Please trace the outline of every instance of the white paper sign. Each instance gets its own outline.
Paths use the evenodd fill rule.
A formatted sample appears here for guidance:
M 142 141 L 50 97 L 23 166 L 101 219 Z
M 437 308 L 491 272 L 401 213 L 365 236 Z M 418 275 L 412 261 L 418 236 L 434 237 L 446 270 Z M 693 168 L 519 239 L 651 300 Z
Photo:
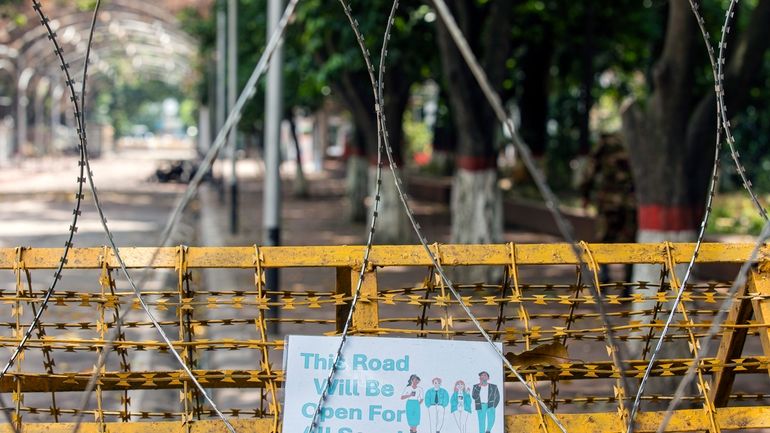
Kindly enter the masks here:
M 342 359 L 319 418 L 319 426 L 311 432 L 310 425 L 339 343 L 339 337 L 291 336 L 287 340 L 284 364 L 286 372 L 283 433 L 405 433 L 409 432 L 444 433 L 504 433 L 504 393 L 502 364 L 494 349 L 488 343 L 444 340 L 368 337 L 349 337 L 345 346 Z

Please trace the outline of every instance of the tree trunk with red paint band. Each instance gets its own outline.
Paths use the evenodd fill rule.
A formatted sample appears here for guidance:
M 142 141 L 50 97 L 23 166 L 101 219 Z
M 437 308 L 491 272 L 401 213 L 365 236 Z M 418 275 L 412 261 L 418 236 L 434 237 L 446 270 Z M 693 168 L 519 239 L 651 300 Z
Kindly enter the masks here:
M 383 152 L 380 156 L 383 165 L 377 226 L 374 240 L 378 244 L 402 244 L 408 242 L 411 238 L 411 225 L 406 212 L 398 196 L 387 155 Z M 401 178 L 403 172 L 399 169 L 403 164 L 402 148 L 404 143 L 403 118 L 409 98 L 410 83 L 406 82 L 397 68 L 393 68 L 385 77 L 386 84 L 385 88 L 388 92 L 385 96 L 384 112 L 388 134 L 388 143 L 391 149 L 394 162 L 399 167 L 396 171 Z M 367 143 L 367 150 L 369 165 L 368 174 L 369 184 L 367 219 L 371 219 L 372 214 L 371 209 L 375 199 L 376 177 L 378 157 L 377 141 Z
M 437 38 L 445 80 L 448 84 L 448 100 L 457 137 L 457 149 L 456 170 L 453 181 L 451 202 L 452 228 L 451 242 L 469 244 L 502 242 L 502 195 L 497 183 L 497 150 L 495 146 L 495 139 L 501 127 L 473 76 L 456 47 L 444 24 L 439 21 L 437 25 Z M 471 47 L 478 57 L 495 91 L 506 101 L 512 96 L 509 90 L 504 88 L 503 83 L 508 76 L 506 61 L 511 56 L 513 43 L 510 33 L 513 16 L 513 9 L 509 2 L 492 2 L 488 5 L 481 7 L 474 3 L 461 0 L 448 0 L 448 5 L 457 19 L 462 31 L 468 36 Z M 454 277 L 464 281 L 492 281 L 500 276 L 499 270 L 472 269 L 455 270 Z
M 639 206 L 637 213 L 638 214 L 639 230 L 656 231 L 674 231 L 678 232 L 685 231 L 695 231 L 698 227 L 704 211 L 694 206 L 678 205 L 680 206 L 672 205 L 646 204 Z
M 334 89 L 350 112 L 355 126 L 355 138 L 346 150 L 348 160 L 347 189 L 350 219 L 355 222 L 362 222 L 371 217 L 371 205 L 374 199 L 373 195 L 378 149 L 378 131 L 376 114 L 374 110 L 374 100 L 368 76 L 363 72 L 354 75 L 344 72 L 338 82 L 333 83 Z M 385 77 L 385 99 L 384 112 L 386 116 L 389 142 L 395 162 L 401 166 L 403 137 L 402 118 L 408 102 L 410 84 L 395 64 Z M 393 226 L 377 224 L 378 241 L 390 243 L 404 243 L 408 238 L 403 235 L 402 222 Z M 385 215 L 384 221 L 397 221 L 400 215 L 404 221 L 408 221 L 400 202 L 386 199 L 379 208 L 380 215 Z M 383 197 L 395 195 L 395 187 L 392 182 L 382 181 Z M 387 155 L 383 152 L 381 158 L 383 165 L 383 172 L 389 171 Z
M 683 238 L 691 237 L 698 228 L 703 214 L 713 159 L 716 124 L 716 99 L 713 89 L 702 95 L 694 94 L 695 71 L 700 67 L 700 52 L 703 48 L 688 2 L 671 2 L 669 6 L 666 36 L 661 54 L 651 71 L 652 92 L 645 104 L 630 103 L 623 110 L 623 135 L 629 149 L 639 205 L 639 230 L 645 239 L 676 240 L 662 238 L 660 234 Z M 746 105 L 752 84 L 757 82 L 765 56 L 770 46 L 770 1 L 762 0 L 750 12 L 748 24 L 729 41 L 730 55 L 724 69 L 724 89 L 729 115 L 734 115 Z

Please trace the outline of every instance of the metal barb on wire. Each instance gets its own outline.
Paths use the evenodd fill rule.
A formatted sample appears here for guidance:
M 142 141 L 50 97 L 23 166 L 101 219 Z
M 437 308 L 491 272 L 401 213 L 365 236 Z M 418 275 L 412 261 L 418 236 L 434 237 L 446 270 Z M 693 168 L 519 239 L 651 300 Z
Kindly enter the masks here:
M 741 179 L 742 183 L 755 207 L 764 221 L 768 222 L 768 215 L 766 210 L 761 204 L 757 195 L 753 190 L 752 185 L 746 174 L 746 170 L 743 166 L 740 160 L 740 156 L 735 147 L 736 140 L 732 134 L 731 125 L 728 116 L 725 101 L 724 68 L 726 61 L 727 39 L 739 0 L 731 0 L 726 12 L 724 22 L 721 31 L 718 56 L 716 63 L 715 80 L 715 89 L 718 109 L 722 119 L 722 125 L 724 130 L 727 143 L 736 169 Z
M 488 334 L 475 316 L 465 304 L 451 281 L 447 276 L 439 262 L 431 250 L 417 223 L 410 206 L 402 189 L 402 182 L 397 172 L 392 150 L 389 143 L 387 133 L 387 121 L 382 110 L 384 103 L 384 95 L 382 75 L 385 62 L 380 63 L 380 81 L 375 80 L 368 53 L 356 22 L 350 14 L 350 7 L 345 4 L 343 0 L 339 0 L 354 31 L 366 63 L 369 73 L 371 84 L 376 93 L 375 98 L 375 110 L 378 117 L 378 127 L 382 132 L 383 142 L 391 171 L 393 175 L 396 189 L 405 211 L 420 242 L 431 260 L 432 264 L 462 308 L 480 332 L 483 337 L 492 347 L 503 362 L 558 427 L 561 431 L 567 433 L 565 428 L 543 400 L 510 363 Z M 320 409 L 320 404 L 316 411 L 315 420 Z M 395 0 L 394 5 L 393 13 L 398 4 Z M 622 378 L 623 373 L 622 368 L 618 370 Z M 311 424 L 311 430 L 317 425 Z
M 165 246 L 173 233 L 185 209 L 196 193 L 205 175 L 210 169 L 219 152 L 223 148 L 230 130 L 235 127 L 240 119 L 244 105 L 255 96 L 257 84 L 269 65 L 273 54 L 280 44 L 290 20 L 293 16 L 299 0 L 290 0 L 285 9 L 278 25 L 271 36 L 260 58 L 244 88 L 215 139 L 185 191 L 180 197 L 176 204 L 167 221 L 161 236 L 160 246 Z M 85 408 L 92 392 L 96 387 L 102 367 L 105 365 L 110 352 L 120 333 L 120 329 L 122 325 L 123 315 L 120 315 L 113 330 L 109 336 L 92 375 L 87 383 L 81 403 L 81 407 Z M 82 419 L 83 413 L 81 410 L 73 433 L 76 433 Z M 150 263 L 154 261 L 160 251 L 159 247 L 153 254 Z M 231 425 L 225 420 L 229 430 L 234 431 Z M 217 410 L 218 414 L 224 419 L 223 415 Z M 214 409 L 213 403 L 207 399 Z
M 258 81 L 265 72 L 271 60 L 283 37 L 285 30 L 294 14 L 299 0 L 289 0 L 281 18 L 274 32 L 270 37 L 263 53 L 226 119 L 224 124 L 217 134 L 209 150 L 201 162 L 197 171 L 188 184 L 188 187 L 176 204 L 161 234 L 162 245 L 168 241 L 183 212 L 196 193 L 205 176 L 219 153 L 226 143 L 228 133 L 239 123 L 245 104 L 256 95 Z
M 700 225 L 693 253 L 689 261 L 680 286 L 663 328 L 657 340 L 656 345 L 651 354 L 632 405 L 628 433 L 632 433 L 635 420 L 635 416 L 639 409 L 646 384 L 648 380 L 657 357 L 663 345 L 664 340 L 677 313 L 677 309 L 690 278 L 704 238 L 706 227 L 711 214 L 713 201 L 718 185 L 720 166 L 719 158 L 721 153 L 723 124 L 720 106 L 718 102 L 716 116 L 716 139 L 713 165 L 707 193 L 705 210 Z M 699 11 L 698 4 L 693 0 L 689 0 L 690 7 L 694 15 L 706 47 L 716 87 L 719 87 L 720 80 L 717 65 L 720 61 L 714 58 L 714 51 L 710 41 L 708 32 L 705 26 L 705 21 Z
M 362 263 L 355 289 L 352 294 L 349 311 L 341 335 L 341 339 L 336 351 L 333 363 L 326 379 L 323 383 L 320 397 L 309 426 L 312 433 L 317 427 L 320 414 L 328 395 L 328 391 L 337 372 L 337 366 L 341 357 L 346 342 L 356 305 L 360 297 L 360 293 L 366 271 L 369 266 L 369 259 L 377 223 L 381 198 L 383 137 L 387 134 L 379 120 L 377 120 L 377 163 L 375 187 L 375 199 L 372 209 L 370 225 Z M 398 0 L 394 0 L 387 22 L 382 45 L 379 68 L 379 82 L 381 87 L 384 73 L 384 66 L 386 62 L 387 48 L 394 18 L 398 8 Z M 365 47 L 362 36 L 355 20 L 352 19 L 350 8 L 343 0 L 339 0 L 350 23 L 363 52 L 368 53 Z M 376 115 L 378 119 L 384 107 L 378 103 L 378 91 L 374 88 Z M 370 56 L 365 55 L 364 58 L 368 71 L 374 71 Z
M 447 28 L 457 47 L 471 71 L 499 121 L 503 124 L 512 138 L 514 144 L 543 198 L 546 206 L 554 218 L 561 234 L 570 245 L 583 272 L 587 274 L 587 267 L 581 250 L 575 240 L 572 226 L 562 214 L 559 208 L 558 200 L 548 185 L 543 174 L 535 164 L 528 146 L 520 139 L 513 122 L 506 114 L 499 96 L 493 89 L 484 71 L 469 46 L 444 0 L 432 0 L 435 6 L 439 16 Z M 623 364 L 622 347 L 617 344 L 601 299 L 600 289 L 593 284 L 588 284 L 592 296 L 596 301 L 597 310 L 605 328 L 606 339 L 611 350 L 611 357 L 620 379 L 622 391 L 627 395 L 629 390 Z M 625 402 L 621 396 L 619 403 L 622 412 L 625 413 Z
M 77 179 L 77 189 L 75 195 L 75 205 L 69 229 L 67 241 L 65 241 L 63 253 L 49 286 L 46 291 L 39 309 L 35 313 L 32 321 L 4 367 L 0 372 L 0 380 L 4 377 L 22 352 L 32 333 L 38 326 L 59 281 L 62 277 L 63 269 L 67 263 L 68 254 L 73 245 L 73 241 L 77 228 L 78 221 L 81 214 L 81 207 L 84 194 L 85 149 L 82 140 L 79 140 L 79 158 L 78 162 L 79 172 Z M 63 55 L 63 51 L 50 25 L 50 21 L 42 11 L 42 4 L 36 0 L 32 0 L 32 7 L 51 40 L 54 47 L 54 53 L 62 65 L 66 65 Z M 67 69 L 63 68 L 65 79 L 65 84 L 70 91 L 72 98 L 75 98 L 74 82 Z M 85 134 L 85 129 L 81 122 L 81 117 L 75 109 L 75 117 L 79 139 Z M 14 432 L 18 432 L 18 427 L 11 417 L 9 412 L 2 410 L 5 415 L 7 421 L 11 426 Z M 0 395 L 0 408 L 6 408 L 5 403 Z
M 194 376 L 192 372 L 183 361 L 142 297 L 141 292 L 131 277 L 121 256 L 107 223 L 94 183 L 88 155 L 84 108 L 88 63 L 96 20 L 101 1 L 97 0 L 91 25 L 84 69 L 83 85 L 80 105 L 74 90 L 74 85 L 69 73 L 68 64 L 65 62 L 56 38 L 56 35 L 49 26 L 49 21 L 42 12 L 42 5 L 33 0 L 33 4 L 40 17 L 59 56 L 62 70 L 65 75 L 70 91 L 76 119 L 79 128 L 78 133 L 81 151 L 81 169 L 85 170 L 96 208 L 99 215 L 100 221 L 110 245 L 124 275 L 128 281 L 142 308 L 177 361 L 204 398 L 211 406 L 213 410 L 221 419 L 231 433 L 236 433 L 233 427 L 217 407 L 206 391 Z M 98 377 L 101 367 L 95 368 L 94 375 Z M 75 430 L 79 428 L 81 417 L 74 426 Z M 85 394 L 85 401 L 87 402 L 91 392 Z M 45 303 L 40 309 L 40 315 L 44 309 Z M 82 175 L 79 179 L 82 185 L 83 179 Z
M 718 58 L 714 61 L 714 51 L 705 28 L 705 22 L 698 10 L 698 6 L 694 0 L 690 0 L 691 8 L 698 22 L 708 52 L 714 78 L 717 101 L 717 141 L 717 150 L 721 146 L 720 135 L 723 128 L 737 170 L 740 174 L 745 187 L 749 193 L 754 204 L 766 222 L 757 240 L 755 247 L 747 261 L 743 264 L 718 312 L 711 325 L 700 350 L 694 347 L 694 357 L 686 373 L 680 382 L 667 409 L 663 420 L 658 428 L 658 432 L 664 431 L 674 411 L 683 398 L 685 390 L 691 381 L 696 372 L 701 360 L 709 351 L 712 339 L 719 331 L 721 324 L 725 318 L 738 288 L 745 284 L 746 276 L 749 267 L 755 260 L 760 248 L 770 235 L 770 224 L 767 220 L 767 215 L 750 186 L 735 149 L 724 101 L 723 67 L 725 60 L 726 38 L 730 28 L 730 23 L 734 16 L 734 9 L 737 4 L 737 0 L 730 2 L 722 29 Z
M 657 430 L 657 433 L 663 433 L 665 429 L 670 421 L 674 411 L 683 398 L 687 387 L 693 378 L 699 366 L 701 361 L 708 353 L 710 349 L 712 341 L 721 329 L 721 326 L 727 315 L 733 302 L 739 302 L 739 300 L 734 299 L 739 288 L 743 286 L 747 280 L 747 275 L 750 267 L 757 259 L 760 249 L 770 237 L 770 221 L 765 223 L 752 251 L 749 257 L 742 265 L 727 294 L 717 314 L 713 320 L 706 335 L 701 340 L 700 350 L 695 349 L 695 355 L 686 372 L 675 391 L 673 397 L 668 406 L 663 419 Z

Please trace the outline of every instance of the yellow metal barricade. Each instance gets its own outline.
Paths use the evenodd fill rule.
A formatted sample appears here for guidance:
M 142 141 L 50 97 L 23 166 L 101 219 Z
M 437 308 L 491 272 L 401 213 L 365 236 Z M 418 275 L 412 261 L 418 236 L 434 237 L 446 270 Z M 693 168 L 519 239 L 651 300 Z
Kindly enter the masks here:
M 571 432 L 625 432 L 621 398 L 628 407 L 634 395 L 625 395 L 619 387 L 619 374 L 606 350 L 605 330 L 586 285 L 598 282 L 614 333 L 625 349 L 624 373 L 633 389 L 637 387 L 680 282 L 677 266 L 690 260 L 694 244 L 581 244 L 590 275 L 582 275 L 572 248 L 566 244 L 434 245 L 433 250 L 448 269 L 467 266 L 499 267 L 499 276 L 489 281 L 457 281 L 463 299 L 492 337 L 502 342 L 509 358 Z M 239 432 L 280 432 L 283 340 L 286 334 L 335 335 L 343 327 L 363 254 L 363 246 L 305 247 L 179 247 L 171 248 L 121 248 L 121 255 L 134 275 L 156 272 L 141 289 L 177 350 Z M 178 366 L 162 359 L 171 358 L 116 270 L 117 264 L 109 248 L 83 248 L 70 251 L 61 291 L 57 291 L 17 366 L 0 382 L 0 391 L 10 398 L 12 418 L 26 432 L 69 432 L 95 363 L 120 318 L 124 322 L 85 414 L 84 432 L 226 432 Z M 693 386 L 672 418 L 666 431 L 719 431 L 770 428 L 770 331 L 770 274 L 765 266 L 770 250 L 763 249 L 744 287 L 740 287 L 711 352 L 699 363 Z M 477 340 L 482 338 L 437 276 L 421 246 L 374 246 L 350 332 L 358 335 Z M 748 244 L 703 244 L 696 267 L 699 276 L 686 287 L 681 308 L 654 368 L 637 422 L 639 432 L 656 432 L 673 392 L 725 298 L 737 270 L 754 248 Z M 50 270 L 57 266 L 62 250 L 45 248 L 0 248 L 0 273 L 7 274 L 0 292 L 0 346 L 7 357 L 40 304 Z M 506 432 L 553 432 L 557 430 L 510 373 L 506 385 Z M 623 281 L 618 276 L 624 264 L 658 266 L 659 281 Z M 283 268 L 283 288 L 266 287 L 265 270 Z M 599 269 L 609 265 L 610 281 L 600 281 Z

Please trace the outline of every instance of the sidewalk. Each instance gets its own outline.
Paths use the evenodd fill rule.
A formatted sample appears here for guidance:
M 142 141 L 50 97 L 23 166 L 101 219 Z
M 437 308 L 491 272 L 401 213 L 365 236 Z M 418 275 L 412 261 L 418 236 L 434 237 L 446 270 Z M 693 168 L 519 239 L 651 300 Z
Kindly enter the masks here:
M 291 179 L 284 178 L 282 185 L 282 218 L 281 237 L 283 245 L 365 245 L 367 228 L 364 224 L 349 222 L 346 217 L 348 204 L 345 197 L 344 167 L 338 162 L 327 163 L 327 171 L 309 176 L 310 198 L 300 199 L 291 196 Z M 229 234 L 229 197 L 225 203 L 220 203 L 217 191 L 210 185 L 209 190 L 200 194 L 201 224 L 199 241 L 201 246 L 246 246 L 262 243 L 262 180 L 255 177 L 240 180 L 239 209 L 240 230 L 236 235 Z M 429 242 L 449 243 L 450 235 L 450 221 L 449 210 L 446 205 L 412 199 L 411 204 Z M 550 235 L 506 229 L 504 242 L 529 243 L 543 243 L 560 242 L 558 238 Z M 283 272 L 281 276 L 281 290 L 294 288 L 315 289 L 322 287 L 319 282 L 306 279 L 301 271 Z M 380 277 L 386 279 L 380 284 L 415 283 L 414 274 L 399 268 L 397 274 L 403 274 L 401 278 L 390 279 L 393 273 L 388 269 Z M 409 243 L 418 244 L 418 238 L 413 235 Z M 419 274 L 424 276 L 425 272 L 421 269 Z

